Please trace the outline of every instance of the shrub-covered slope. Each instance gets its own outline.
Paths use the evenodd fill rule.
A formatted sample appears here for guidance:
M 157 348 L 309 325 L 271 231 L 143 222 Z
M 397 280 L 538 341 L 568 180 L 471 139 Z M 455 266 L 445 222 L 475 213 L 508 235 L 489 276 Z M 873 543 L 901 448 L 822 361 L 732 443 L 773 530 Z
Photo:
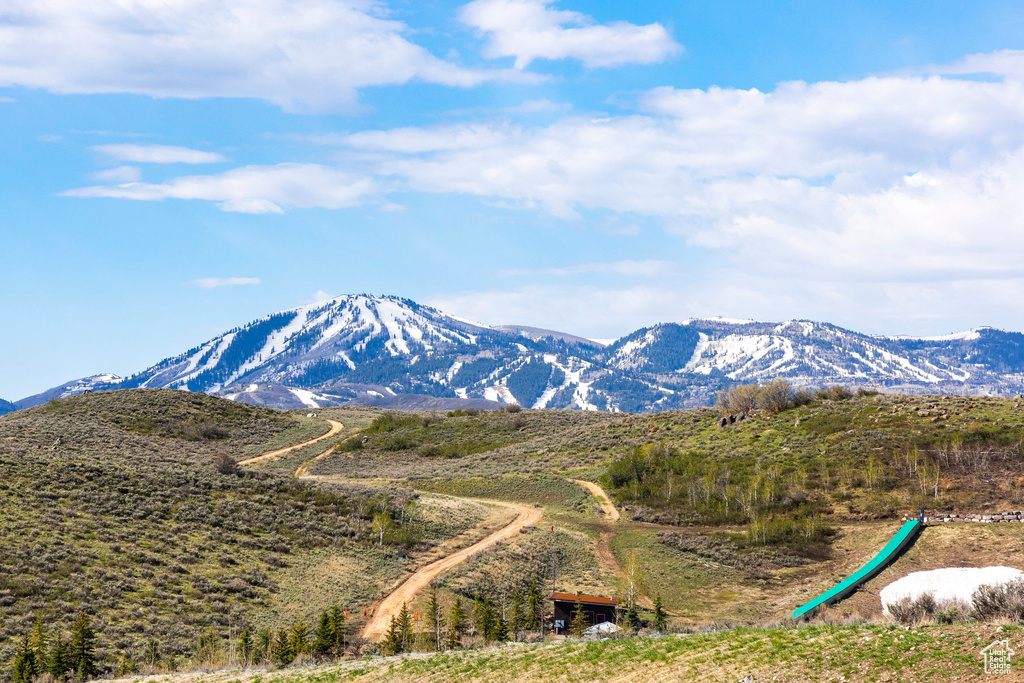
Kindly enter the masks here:
M 273 606 L 285 573 L 326 549 L 335 551 L 368 546 L 370 489 L 311 485 L 269 472 L 233 469 L 223 457 L 219 470 L 214 464 L 219 456 L 251 452 L 267 441 L 295 443 L 307 430 L 295 416 L 199 394 L 175 391 L 135 389 L 71 397 L 0 417 L 0 656 L 0 661 L 8 661 L 16 641 L 38 615 L 53 633 L 65 632 L 79 613 L 90 615 L 99 637 L 99 658 L 109 664 L 122 653 L 138 654 L 149 640 L 158 640 L 162 657 L 188 653 L 202 629 L 212 625 L 225 634 Z M 364 577 L 367 592 L 380 590 L 373 580 L 387 575 L 383 569 L 378 577 Z M 400 506 L 409 493 L 392 492 L 392 506 Z M 397 554 L 386 547 L 377 554 Z

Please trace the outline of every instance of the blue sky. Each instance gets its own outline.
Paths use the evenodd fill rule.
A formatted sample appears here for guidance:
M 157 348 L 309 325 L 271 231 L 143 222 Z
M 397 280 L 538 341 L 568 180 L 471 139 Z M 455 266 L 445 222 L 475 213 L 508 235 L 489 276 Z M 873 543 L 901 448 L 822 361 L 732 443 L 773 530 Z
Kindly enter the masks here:
M 626 3 L 574 1 L 375 2 L 368 0 L 194 0 L 81 3 L 73 0 L 12 0 L 0 12 L 0 303 L 0 397 L 16 399 L 73 378 L 101 372 L 130 373 L 254 318 L 329 295 L 365 292 L 403 295 L 490 324 L 522 323 L 608 339 L 659 321 L 718 315 L 773 320 L 818 319 L 878 334 L 939 334 L 984 324 L 1019 330 L 1024 236 L 1024 8 L 1016 2 L 728 2 Z

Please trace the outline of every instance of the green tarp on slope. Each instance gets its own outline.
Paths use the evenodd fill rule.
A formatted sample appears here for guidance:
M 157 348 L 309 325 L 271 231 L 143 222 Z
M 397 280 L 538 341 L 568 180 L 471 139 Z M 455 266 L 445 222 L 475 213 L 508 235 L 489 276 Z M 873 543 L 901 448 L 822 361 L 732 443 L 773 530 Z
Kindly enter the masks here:
M 810 612 L 819 606 L 837 601 L 845 597 L 854 590 L 857 586 L 871 578 L 887 565 L 899 552 L 913 541 L 921 527 L 921 522 L 917 520 L 911 520 L 903 524 L 899 531 L 873 559 L 849 577 L 825 593 L 797 608 L 793 613 L 792 618 L 798 618 Z

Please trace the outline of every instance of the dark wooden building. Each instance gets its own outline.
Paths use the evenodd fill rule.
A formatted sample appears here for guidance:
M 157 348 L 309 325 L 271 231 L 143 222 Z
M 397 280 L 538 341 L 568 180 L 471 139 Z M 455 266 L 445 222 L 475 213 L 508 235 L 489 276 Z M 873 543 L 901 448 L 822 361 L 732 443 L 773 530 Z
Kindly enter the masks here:
M 563 634 L 569 631 L 578 600 L 587 619 L 587 626 L 616 621 L 616 612 L 620 599 L 580 594 L 562 593 L 552 593 L 551 598 L 554 604 L 553 615 L 554 633 Z

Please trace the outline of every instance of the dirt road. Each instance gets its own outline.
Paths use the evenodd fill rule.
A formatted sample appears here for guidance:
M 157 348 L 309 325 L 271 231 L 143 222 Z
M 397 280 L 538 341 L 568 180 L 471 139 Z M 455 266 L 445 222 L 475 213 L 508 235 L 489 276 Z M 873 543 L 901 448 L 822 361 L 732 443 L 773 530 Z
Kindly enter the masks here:
M 251 465 L 278 457 L 290 452 L 318 442 L 331 437 L 340 432 L 343 428 L 343 424 L 334 420 L 327 419 L 327 422 L 331 425 L 331 429 L 325 434 L 305 442 L 266 453 L 259 456 L 242 461 L 237 464 L 241 465 Z
M 515 510 L 518 514 L 514 521 L 473 545 L 438 560 L 419 569 L 378 605 L 360 635 L 370 640 L 381 640 L 385 637 L 391 618 L 399 613 L 403 604 L 411 604 L 418 592 L 427 586 L 435 577 L 465 561 L 472 556 L 504 540 L 512 538 L 525 527 L 536 524 L 541 518 L 543 513 L 542 509 L 529 505 L 477 499 L 465 499 L 477 502 L 504 506 Z
M 598 500 L 608 520 L 614 522 L 619 520 L 620 514 L 603 489 L 597 484 L 593 482 L 582 480 L 570 480 L 588 489 Z

